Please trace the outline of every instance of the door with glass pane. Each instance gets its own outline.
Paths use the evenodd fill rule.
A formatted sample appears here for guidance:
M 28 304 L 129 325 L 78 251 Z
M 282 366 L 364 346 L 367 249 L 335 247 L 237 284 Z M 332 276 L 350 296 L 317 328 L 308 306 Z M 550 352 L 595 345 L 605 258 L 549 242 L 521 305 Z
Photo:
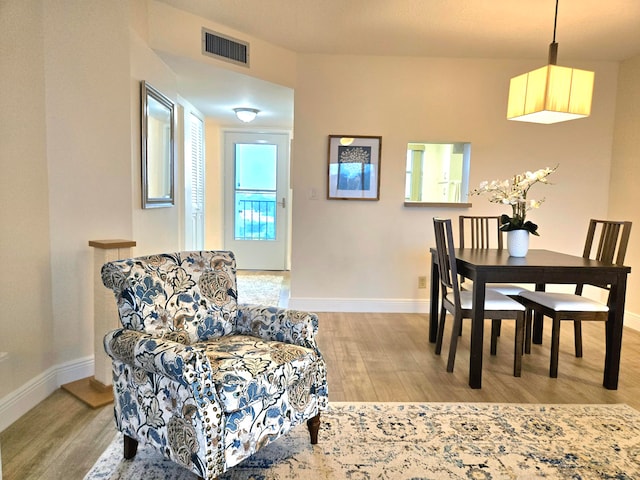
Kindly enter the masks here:
M 288 201 L 289 134 L 270 134 L 226 132 L 224 141 L 225 157 L 225 248 L 235 252 L 239 269 L 282 270 L 286 268 Z

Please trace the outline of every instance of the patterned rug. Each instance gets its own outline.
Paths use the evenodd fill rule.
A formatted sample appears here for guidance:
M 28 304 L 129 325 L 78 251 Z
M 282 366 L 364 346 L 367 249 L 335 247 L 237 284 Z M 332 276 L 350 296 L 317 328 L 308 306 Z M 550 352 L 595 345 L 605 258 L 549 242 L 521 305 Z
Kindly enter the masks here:
M 275 306 L 279 306 L 280 294 L 283 280 L 282 276 L 257 274 L 253 275 L 243 275 L 239 272 L 237 276 L 238 292 L 238 299 L 240 303 L 261 304 L 259 305 Z
M 451 403 L 398 404 L 394 403 L 332 403 L 329 411 L 323 415 L 318 445 L 310 445 L 306 426 L 298 426 L 288 435 L 277 440 L 218 479 L 223 480 L 345 479 L 356 480 L 383 479 L 484 479 L 488 480 L 509 479 L 640 479 L 640 412 L 624 405 L 455 404 Z M 134 460 L 124 461 L 122 455 L 122 440 L 119 434 L 85 478 L 89 480 L 105 479 L 192 480 L 195 476 L 178 465 L 165 461 L 152 450 L 140 448 Z

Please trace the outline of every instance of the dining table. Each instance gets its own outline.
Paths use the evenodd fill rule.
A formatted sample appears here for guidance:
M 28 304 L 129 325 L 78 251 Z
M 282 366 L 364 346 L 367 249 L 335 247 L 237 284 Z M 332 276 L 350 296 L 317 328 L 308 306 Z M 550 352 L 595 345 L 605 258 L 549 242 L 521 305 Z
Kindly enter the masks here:
M 506 249 L 478 249 L 464 248 L 455 250 L 458 274 L 473 281 L 472 295 L 473 299 L 471 326 L 469 372 L 469 386 L 478 389 L 482 387 L 482 376 L 485 290 L 488 283 L 501 283 L 534 284 L 537 291 L 544 291 L 548 284 L 580 284 L 601 286 L 606 285 L 610 286 L 608 305 L 609 309 L 605 330 L 605 353 L 603 387 L 612 390 L 617 390 L 620 364 L 627 277 L 631 270 L 629 266 L 607 263 L 559 252 L 541 249 L 529 249 L 525 257 L 511 257 Z M 440 287 L 436 248 L 431 248 L 431 277 L 429 331 L 429 340 L 433 344 L 436 340 Z M 542 343 L 542 317 L 534 319 L 534 343 Z

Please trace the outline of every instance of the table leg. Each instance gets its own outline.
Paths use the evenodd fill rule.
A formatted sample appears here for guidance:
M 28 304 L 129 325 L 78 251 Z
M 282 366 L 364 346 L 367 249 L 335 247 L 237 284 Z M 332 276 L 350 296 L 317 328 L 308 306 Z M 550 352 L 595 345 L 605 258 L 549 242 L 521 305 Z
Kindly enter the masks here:
M 431 253 L 431 279 L 430 302 L 429 327 L 429 343 L 435 343 L 437 334 L 438 320 L 439 292 L 440 282 L 438 264 L 435 253 Z
M 611 285 L 611 289 L 609 299 L 609 309 L 608 320 L 606 323 L 606 348 L 603 385 L 606 389 L 615 390 L 618 388 L 618 383 L 621 353 L 622 338 L 627 276 L 626 274 L 619 274 L 616 283 Z
M 482 385 L 483 344 L 485 291 L 486 281 L 483 277 L 476 277 L 473 283 L 473 300 L 471 326 L 470 359 L 469 378 L 469 384 L 471 388 L 480 389 Z

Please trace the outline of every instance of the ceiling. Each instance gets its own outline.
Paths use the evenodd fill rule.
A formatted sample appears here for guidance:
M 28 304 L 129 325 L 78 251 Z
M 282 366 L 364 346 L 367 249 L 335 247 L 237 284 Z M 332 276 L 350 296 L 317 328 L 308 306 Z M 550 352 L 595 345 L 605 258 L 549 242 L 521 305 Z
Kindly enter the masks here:
M 237 126 L 247 125 L 236 118 L 233 109 L 239 107 L 257 108 L 261 111 L 251 125 L 253 127 L 264 127 L 288 129 L 293 128 L 293 111 L 294 93 L 292 89 L 228 70 L 193 60 L 189 58 L 172 55 L 164 52 L 157 53 L 171 68 L 178 75 L 179 93 L 208 118 L 215 119 L 224 125 Z
M 468 58 L 532 58 L 546 62 L 548 46 L 552 41 L 556 1 L 552 0 L 160 0 L 164 3 L 290 50 L 302 53 L 447 57 Z M 559 0 L 556 40 L 559 44 L 558 63 L 562 64 L 574 60 L 619 61 L 640 55 L 640 0 Z M 219 80 L 238 92 L 231 97 L 228 89 L 211 88 L 212 76 L 208 74 L 205 90 L 202 67 L 191 61 L 174 57 L 162 56 L 179 75 L 182 93 L 208 116 L 234 118 L 228 113 L 234 106 L 253 106 L 265 112 L 256 119 L 281 125 L 289 114 L 292 123 L 293 95 L 287 89 L 223 70 Z M 216 98 L 212 90 L 225 92 L 224 97 Z

